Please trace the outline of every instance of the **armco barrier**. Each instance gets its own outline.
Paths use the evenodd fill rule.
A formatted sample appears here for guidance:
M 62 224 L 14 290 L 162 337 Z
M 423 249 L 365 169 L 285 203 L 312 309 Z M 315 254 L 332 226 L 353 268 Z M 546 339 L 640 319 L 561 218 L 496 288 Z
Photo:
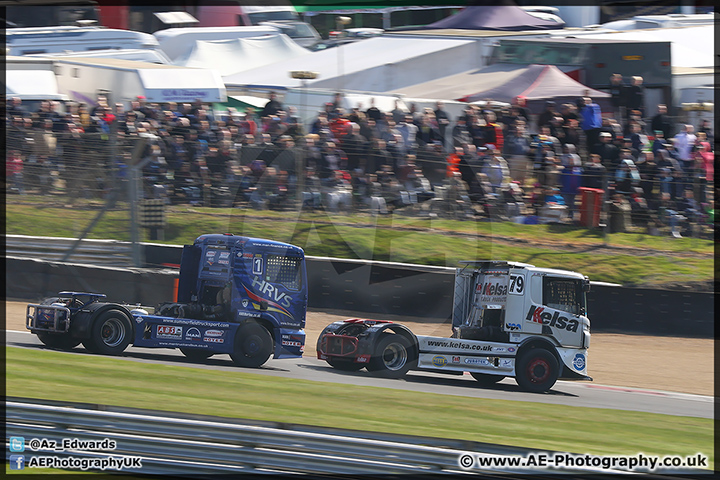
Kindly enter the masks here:
M 308 256 L 307 260 L 309 303 L 310 308 L 340 309 L 367 314 L 390 314 L 450 321 L 454 269 L 450 268 L 316 257 Z M 714 294 L 679 291 L 615 287 L 594 285 L 588 296 L 588 309 L 592 323 L 592 331 L 659 335 L 712 337 L 714 333 Z M 7 297 L 37 300 L 41 297 L 53 295 L 62 290 L 76 290 L 106 293 L 110 300 L 151 305 L 172 300 L 175 272 L 128 268 L 114 268 L 55 263 L 11 257 L 7 259 Z M 182 247 L 146 244 L 145 258 L 156 265 L 179 264 Z
M 93 441 L 101 444 L 105 439 L 116 442 L 114 447 L 90 451 L 75 450 L 34 452 L 29 448 L 25 449 L 26 463 L 34 456 L 72 457 L 76 458 L 139 457 L 141 468 L 127 473 L 169 475 L 196 478 L 200 475 L 217 474 L 279 473 L 313 475 L 336 475 L 394 478 L 399 474 L 409 478 L 432 478 L 445 474 L 479 474 L 486 478 L 514 479 L 517 474 L 539 474 L 542 479 L 549 473 L 573 475 L 629 473 L 621 470 L 577 466 L 565 469 L 513 466 L 460 469 L 459 458 L 470 452 L 474 457 L 507 456 L 527 457 L 531 452 L 552 456 L 557 452 L 468 441 L 365 432 L 288 424 L 282 424 L 99 405 L 70 404 L 43 400 L 40 404 L 31 400 L 10 398 L 6 403 L 6 430 L 9 437 L 24 437 L 28 447 L 44 439 L 62 444 L 62 439 L 77 439 L 78 443 Z M 676 470 L 657 473 L 681 473 Z M 11 456 L 6 446 L 6 459 Z

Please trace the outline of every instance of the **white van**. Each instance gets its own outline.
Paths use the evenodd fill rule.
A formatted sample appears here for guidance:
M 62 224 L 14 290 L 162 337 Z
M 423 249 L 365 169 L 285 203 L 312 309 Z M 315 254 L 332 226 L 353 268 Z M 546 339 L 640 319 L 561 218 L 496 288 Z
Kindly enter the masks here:
M 126 30 L 111 29 L 99 27 L 80 27 L 66 26 L 64 27 L 43 27 L 11 28 L 6 30 L 6 41 L 7 55 L 23 55 L 85 51 L 89 51 L 113 49 L 147 49 L 152 50 L 160 48 L 158 42 L 151 34 Z

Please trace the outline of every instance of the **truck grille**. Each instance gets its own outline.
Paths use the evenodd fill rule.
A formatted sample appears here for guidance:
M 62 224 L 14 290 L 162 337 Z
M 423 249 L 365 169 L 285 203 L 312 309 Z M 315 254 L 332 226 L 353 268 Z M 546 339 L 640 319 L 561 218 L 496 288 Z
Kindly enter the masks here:
M 342 356 L 346 356 L 353 355 L 357 350 L 358 339 L 356 337 L 341 335 L 325 334 L 320 341 L 320 348 L 321 352 L 327 355 Z

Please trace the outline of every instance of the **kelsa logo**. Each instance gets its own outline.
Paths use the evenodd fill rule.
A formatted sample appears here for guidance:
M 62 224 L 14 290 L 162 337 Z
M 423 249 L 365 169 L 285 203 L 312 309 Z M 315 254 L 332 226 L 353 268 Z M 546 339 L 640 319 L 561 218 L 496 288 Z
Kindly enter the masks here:
M 437 367 L 443 367 L 447 364 L 447 360 L 445 357 L 441 356 L 434 356 L 432 360 L 432 364 Z
M 546 307 L 539 307 L 532 305 L 527 313 L 526 320 L 536 323 L 543 324 L 560 329 L 564 329 L 576 333 L 580 322 L 576 319 L 569 319 L 563 316 L 556 310 L 553 315 L 549 312 L 545 312 Z
M 482 285 L 478 285 L 476 292 L 486 296 L 506 296 L 508 292 L 508 288 L 507 285 L 499 284 L 494 284 L 489 282 Z

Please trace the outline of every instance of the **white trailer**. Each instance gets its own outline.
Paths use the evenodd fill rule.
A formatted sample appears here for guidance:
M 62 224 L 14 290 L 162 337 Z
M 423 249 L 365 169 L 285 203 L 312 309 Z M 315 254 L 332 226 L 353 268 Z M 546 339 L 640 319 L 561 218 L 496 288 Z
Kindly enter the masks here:
M 7 56 L 5 62 L 5 92 L 6 98 L 19 97 L 30 111 L 37 110 L 41 101 L 51 100 L 64 101 L 69 100 L 68 96 L 59 92 L 54 70 L 54 62 L 50 59 Z
M 151 50 L 158 49 L 159 45 L 154 36 L 145 33 L 125 30 L 97 27 L 82 27 L 67 26 L 63 27 L 42 27 L 12 28 L 5 31 L 6 39 L 7 55 L 23 55 L 86 51 L 113 49 L 142 49 Z
M 215 70 L 172 66 L 106 58 L 57 58 L 55 62 L 55 72 L 60 92 L 75 100 L 92 105 L 96 103 L 97 95 L 101 93 L 107 96 L 110 103 L 122 102 L 127 106 L 140 95 L 144 96 L 148 102 L 162 103 L 169 102 L 192 102 L 199 99 L 205 102 L 225 102 L 227 98 L 225 87 L 219 74 Z

